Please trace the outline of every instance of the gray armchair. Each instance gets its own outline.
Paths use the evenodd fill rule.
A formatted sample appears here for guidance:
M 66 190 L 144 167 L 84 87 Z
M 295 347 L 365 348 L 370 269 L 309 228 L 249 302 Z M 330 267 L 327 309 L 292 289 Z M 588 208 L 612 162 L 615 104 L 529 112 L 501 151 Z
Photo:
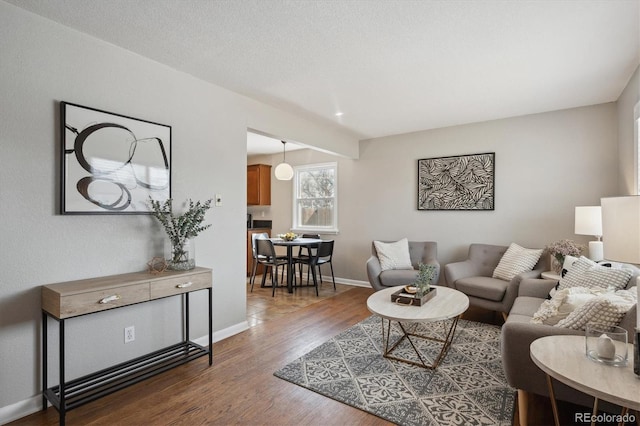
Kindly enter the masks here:
M 371 285 L 376 291 L 389 287 L 395 286 L 406 285 L 414 283 L 418 275 L 418 265 L 421 263 L 436 266 L 436 272 L 432 280 L 432 284 L 437 284 L 440 273 L 440 265 L 437 259 L 437 242 L 421 242 L 409 241 L 409 254 L 414 270 L 389 270 L 383 271 L 380 264 L 374 244 L 372 242 L 372 255 L 368 260 L 366 264 L 368 278 Z
M 469 297 L 470 305 L 503 313 L 505 317 L 510 310 L 517 295 L 520 282 L 525 278 L 539 278 L 541 273 L 549 269 L 549 256 L 544 252 L 533 270 L 516 275 L 510 282 L 496 278 L 492 278 L 493 272 L 509 246 L 504 246 L 474 243 L 470 245 L 467 260 L 448 264 L 444 268 L 445 278 L 448 286 L 464 293 Z

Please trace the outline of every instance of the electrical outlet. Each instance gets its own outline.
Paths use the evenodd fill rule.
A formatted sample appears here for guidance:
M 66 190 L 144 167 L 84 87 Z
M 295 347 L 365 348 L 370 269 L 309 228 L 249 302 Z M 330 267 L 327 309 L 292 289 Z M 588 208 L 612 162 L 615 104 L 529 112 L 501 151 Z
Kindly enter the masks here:
M 124 343 L 129 343 L 134 341 L 135 339 L 135 326 L 131 326 L 129 327 L 124 328 Z

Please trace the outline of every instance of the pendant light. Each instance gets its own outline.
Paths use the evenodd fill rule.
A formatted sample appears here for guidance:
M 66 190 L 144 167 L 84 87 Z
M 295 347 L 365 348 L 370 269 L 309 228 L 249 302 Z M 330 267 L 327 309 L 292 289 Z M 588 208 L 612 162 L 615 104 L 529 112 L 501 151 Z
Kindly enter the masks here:
M 286 163 L 286 147 L 285 149 L 286 141 L 281 141 L 283 145 L 283 162 L 277 165 L 275 169 L 275 175 L 276 179 L 281 180 L 291 180 L 293 176 L 293 170 L 292 166 Z

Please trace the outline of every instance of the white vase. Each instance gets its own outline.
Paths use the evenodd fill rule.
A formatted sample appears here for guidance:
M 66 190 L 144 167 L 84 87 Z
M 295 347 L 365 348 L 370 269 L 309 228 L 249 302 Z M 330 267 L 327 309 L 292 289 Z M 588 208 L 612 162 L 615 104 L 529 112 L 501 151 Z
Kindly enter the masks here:
M 167 268 L 173 270 L 189 270 L 195 268 L 195 245 L 193 239 L 187 239 L 183 240 L 182 244 L 175 245 L 168 239 L 165 240 L 165 259 L 167 263 Z

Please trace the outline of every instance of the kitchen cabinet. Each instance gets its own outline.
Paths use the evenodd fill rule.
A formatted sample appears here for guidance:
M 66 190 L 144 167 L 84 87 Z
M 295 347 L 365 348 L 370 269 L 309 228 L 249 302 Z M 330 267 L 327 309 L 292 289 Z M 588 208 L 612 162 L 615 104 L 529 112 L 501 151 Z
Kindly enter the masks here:
M 259 164 L 247 166 L 247 205 L 271 205 L 271 165 Z

